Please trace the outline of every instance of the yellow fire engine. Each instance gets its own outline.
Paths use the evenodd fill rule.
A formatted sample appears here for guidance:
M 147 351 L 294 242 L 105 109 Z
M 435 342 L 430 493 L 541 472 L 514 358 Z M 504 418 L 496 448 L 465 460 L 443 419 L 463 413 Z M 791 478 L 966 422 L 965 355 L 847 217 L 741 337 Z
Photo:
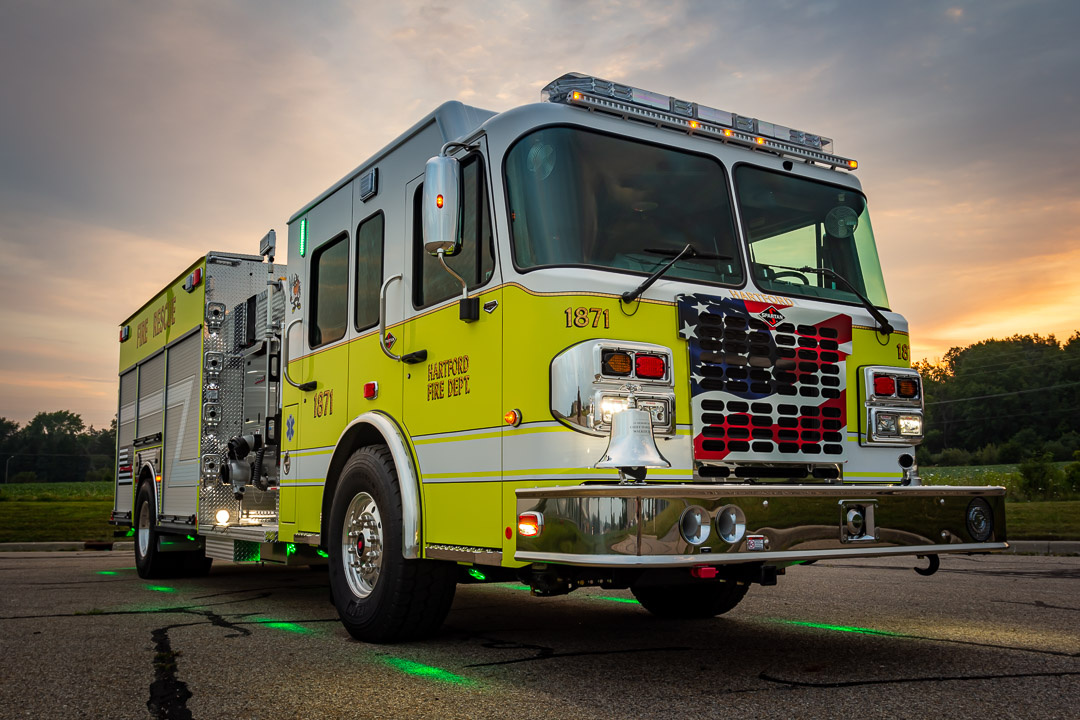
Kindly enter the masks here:
M 1003 488 L 923 486 L 913 458 L 923 431 L 922 385 L 910 362 L 906 320 L 891 311 L 856 162 L 836 154 L 830 138 L 577 73 L 550 82 L 541 102 L 498 114 L 448 101 L 296 213 L 288 222 L 288 265 L 275 265 L 276 233 L 264 236 L 258 256 L 213 252 L 201 258 L 121 326 L 117 482 L 113 523 L 134 527 L 136 564 L 144 577 L 206 573 L 213 559 L 328 565 L 333 598 L 345 627 L 358 639 L 388 641 L 431 634 L 448 613 L 457 583 L 517 579 L 545 596 L 587 585 L 629 588 L 647 610 L 661 616 L 710 617 L 736 606 L 752 583 L 771 585 L 792 564 L 827 558 L 902 555 L 936 556 L 1006 549 Z

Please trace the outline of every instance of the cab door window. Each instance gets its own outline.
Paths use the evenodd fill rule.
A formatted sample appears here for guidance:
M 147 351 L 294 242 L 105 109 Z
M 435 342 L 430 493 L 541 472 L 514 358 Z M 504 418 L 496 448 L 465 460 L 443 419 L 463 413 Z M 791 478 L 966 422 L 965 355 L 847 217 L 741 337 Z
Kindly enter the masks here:
M 311 284 L 312 290 L 309 329 L 309 346 L 315 348 L 344 338 L 347 327 L 349 259 L 348 234 L 343 233 L 314 251 L 311 262 Z
M 358 226 L 356 237 L 356 283 L 355 326 L 358 331 L 373 327 L 379 322 L 379 293 L 383 277 L 384 240 L 384 215 L 380 212 L 365 220 Z

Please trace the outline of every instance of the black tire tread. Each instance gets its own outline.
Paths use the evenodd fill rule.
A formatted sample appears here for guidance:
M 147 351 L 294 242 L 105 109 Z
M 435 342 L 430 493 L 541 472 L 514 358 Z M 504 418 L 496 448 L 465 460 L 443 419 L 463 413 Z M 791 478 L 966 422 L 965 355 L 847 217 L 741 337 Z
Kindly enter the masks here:
M 749 589 L 748 585 L 729 581 L 706 584 L 681 586 L 657 586 L 631 587 L 632 592 L 644 608 L 657 617 L 676 619 L 697 619 L 708 618 L 728 612 L 739 604 Z
M 347 617 L 339 610 L 343 623 L 352 636 L 359 640 L 380 643 L 412 640 L 433 635 L 441 626 L 453 601 L 456 588 L 456 568 L 454 564 L 420 559 L 410 560 L 401 559 L 402 566 L 398 578 L 383 590 L 390 593 L 382 599 L 386 607 L 379 614 L 379 621 L 361 625 L 350 623 Z M 379 465 L 387 477 L 396 481 L 396 471 L 391 452 L 386 445 L 372 445 L 357 450 L 342 469 L 341 476 L 345 477 L 357 465 L 364 465 L 366 456 Z M 387 526 L 387 516 L 402 517 L 402 505 L 396 482 L 392 481 L 388 499 L 389 507 L 380 507 L 385 533 Z M 384 566 L 384 571 L 378 582 L 390 582 Z M 332 512 L 333 522 L 337 522 L 337 512 Z M 332 575 L 339 571 L 332 567 Z M 337 537 L 338 528 L 332 536 Z M 401 553 L 399 546 L 394 551 Z

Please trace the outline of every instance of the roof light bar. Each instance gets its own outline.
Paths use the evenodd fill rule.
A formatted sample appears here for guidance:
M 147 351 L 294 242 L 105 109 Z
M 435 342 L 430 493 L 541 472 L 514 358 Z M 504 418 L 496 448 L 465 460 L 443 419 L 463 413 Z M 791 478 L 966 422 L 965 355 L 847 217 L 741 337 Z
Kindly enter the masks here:
M 833 154 L 833 139 L 682 100 L 672 97 L 576 73 L 569 73 L 549 83 L 542 91 L 542 100 L 579 106 L 647 120 L 661 126 L 684 130 L 693 134 L 764 149 L 783 155 L 793 156 L 830 166 L 853 170 L 858 166 L 857 161 Z

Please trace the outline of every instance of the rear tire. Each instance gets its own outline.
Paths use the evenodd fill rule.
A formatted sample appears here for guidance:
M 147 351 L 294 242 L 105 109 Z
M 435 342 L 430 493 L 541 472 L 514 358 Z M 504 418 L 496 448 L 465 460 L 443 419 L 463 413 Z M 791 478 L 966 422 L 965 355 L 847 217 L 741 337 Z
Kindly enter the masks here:
M 378 445 L 361 448 L 351 456 L 342 471 L 332 504 L 329 523 L 329 577 L 333 600 L 345 629 L 357 640 L 379 643 L 416 639 L 434 634 L 442 624 L 452 604 L 456 587 L 456 564 L 403 557 L 402 504 L 392 457 L 387 446 Z
M 211 567 L 212 559 L 205 556 L 205 550 L 173 552 L 162 552 L 158 547 L 158 539 L 162 534 L 157 530 L 154 511 L 153 486 L 151 481 L 144 481 L 140 485 L 136 498 L 133 526 L 135 530 L 135 554 L 136 568 L 139 576 L 147 579 L 206 576 Z
M 749 589 L 748 585 L 741 585 L 733 581 L 696 585 L 656 586 L 632 587 L 631 591 L 645 609 L 657 617 L 677 619 L 696 619 L 709 618 L 729 611 L 738 605 Z

